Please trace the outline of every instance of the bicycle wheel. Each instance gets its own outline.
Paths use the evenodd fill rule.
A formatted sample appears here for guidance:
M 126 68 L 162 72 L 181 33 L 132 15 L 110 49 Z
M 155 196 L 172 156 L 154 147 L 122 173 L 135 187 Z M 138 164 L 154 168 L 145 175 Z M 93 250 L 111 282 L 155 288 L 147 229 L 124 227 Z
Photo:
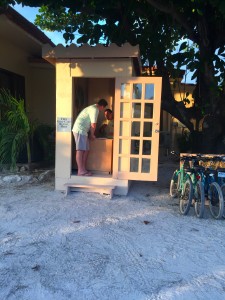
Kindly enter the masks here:
M 224 209 L 224 204 L 222 192 L 220 186 L 215 182 L 214 182 L 210 184 L 208 196 L 209 198 L 209 205 L 210 211 L 212 215 L 215 219 L 221 219 L 223 215 Z
M 195 212 L 197 217 L 199 218 L 203 218 L 205 206 L 205 197 L 204 186 L 202 182 L 200 181 L 198 181 L 195 187 L 194 195 L 195 197 Z
M 170 196 L 174 198 L 176 198 L 178 195 L 179 183 L 180 179 L 180 175 L 179 170 L 175 170 L 173 174 L 170 182 Z
M 193 193 L 193 185 L 191 179 L 188 177 L 185 182 L 183 188 L 182 193 L 180 199 L 180 210 L 181 214 L 186 215 L 187 215 L 190 209 L 192 203 Z
M 225 205 L 225 185 L 224 183 L 221 187 L 221 189 L 223 197 L 224 205 Z M 224 208 L 224 209 L 222 217 L 225 219 L 225 206 Z

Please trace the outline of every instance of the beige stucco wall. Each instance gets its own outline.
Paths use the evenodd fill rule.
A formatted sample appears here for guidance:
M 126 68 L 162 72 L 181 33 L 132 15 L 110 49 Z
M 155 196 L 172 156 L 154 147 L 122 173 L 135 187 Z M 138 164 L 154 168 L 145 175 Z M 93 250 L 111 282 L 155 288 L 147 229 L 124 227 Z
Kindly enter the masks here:
M 73 79 L 70 75 L 70 68 L 69 63 L 57 63 L 56 66 L 56 122 L 60 118 L 67 118 L 71 120 L 71 127 L 72 125 L 72 110 L 73 88 L 72 90 L 73 84 Z M 71 172 L 71 161 L 72 157 L 71 153 L 72 149 L 72 139 L 71 130 L 66 132 L 61 132 L 58 130 L 56 130 L 56 158 L 55 171 L 56 185 L 56 189 L 62 189 L 62 187 L 59 183 L 59 178 L 64 178 L 66 182 L 66 180 L 70 178 Z
M 29 66 L 27 60 L 28 54 L 25 50 L 18 47 L 15 48 L 15 45 L 9 41 L 5 39 L 3 40 L 1 36 L 0 37 L 1 44 L 0 51 L 0 68 L 2 68 L 7 70 L 24 76 L 27 77 L 29 72 Z
M 128 76 L 132 76 L 133 69 L 132 62 L 131 58 L 123 59 L 118 59 L 114 58 L 116 59 L 95 59 L 92 61 L 79 59 L 70 61 L 71 75 L 71 76 L 80 77 L 86 77 L 84 76 L 93 77 L 109 77 Z
M 33 120 L 36 119 L 41 123 L 47 124 L 55 126 L 56 103 L 55 94 L 56 89 L 55 84 L 55 69 L 52 65 L 46 64 L 31 64 L 29 68 L 29 73 L 30 75 L 27 81 L 28 85 L 28 100 L 27 107 Z
M 55 68 L 47 62 L 41 63 L 29 62 L 34 57 L 41 57 L 42 53 L 42 44 L 31 36 L 29 36 L 20 28 L 10 21 L 3 15 L 0 15 L 0 68 L 22 76 L 25 78 L 25 98 L 26 108 L 30 113 L 31 119 L 37 119 L 41 122 L 53 125 L 55 125 Z

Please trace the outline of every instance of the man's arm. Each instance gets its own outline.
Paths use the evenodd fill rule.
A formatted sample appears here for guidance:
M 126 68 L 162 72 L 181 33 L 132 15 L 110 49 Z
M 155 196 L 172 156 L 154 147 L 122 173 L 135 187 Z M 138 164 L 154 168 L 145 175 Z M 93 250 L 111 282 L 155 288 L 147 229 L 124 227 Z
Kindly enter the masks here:
M 93 140 L 97 137 L 95 137 L 96 123 L 91 123 L 90 132 L 90 139 Z

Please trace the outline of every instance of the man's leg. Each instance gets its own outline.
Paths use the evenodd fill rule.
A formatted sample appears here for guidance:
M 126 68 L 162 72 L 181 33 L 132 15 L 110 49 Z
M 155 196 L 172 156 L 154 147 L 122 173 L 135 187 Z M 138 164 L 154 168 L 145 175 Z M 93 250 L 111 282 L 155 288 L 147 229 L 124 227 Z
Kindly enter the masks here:
M 78 169 L 78 175 L 83 175 L 87 172 L 84 165 L 84 159 L 85 153 L 86 151 L 81 150 L 77 150 L 76 153 L 76 158 Z
M 85 170 L 85 172 L 88 172 L 86 168 L 87 158 L 88 158 L 89 150 L 85 150 L 87 151 L 84 151 L 83 158 L 83 166 Z
M 89 151 L 89 141 L 87 136 L 85 136 L 78 134 L 75 133 L 74 136 L 76 144 L 76 147 L 79 149 L 86 149 L 84 150 L 76 150 L 76 158 L 78 169 L 78 175 L 82 176 L 84 175 L 88 176 L 92 175 L 91 173 L 86 170 L 86 164 Z

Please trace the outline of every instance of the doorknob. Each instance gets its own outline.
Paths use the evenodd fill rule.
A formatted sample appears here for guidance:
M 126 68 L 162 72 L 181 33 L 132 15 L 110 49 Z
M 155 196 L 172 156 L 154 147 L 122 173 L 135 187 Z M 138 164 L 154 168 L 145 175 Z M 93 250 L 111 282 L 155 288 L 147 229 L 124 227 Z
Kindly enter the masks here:
M 161 131 L 159 130 L 155 130 L 155 133 L 159 133 Z

